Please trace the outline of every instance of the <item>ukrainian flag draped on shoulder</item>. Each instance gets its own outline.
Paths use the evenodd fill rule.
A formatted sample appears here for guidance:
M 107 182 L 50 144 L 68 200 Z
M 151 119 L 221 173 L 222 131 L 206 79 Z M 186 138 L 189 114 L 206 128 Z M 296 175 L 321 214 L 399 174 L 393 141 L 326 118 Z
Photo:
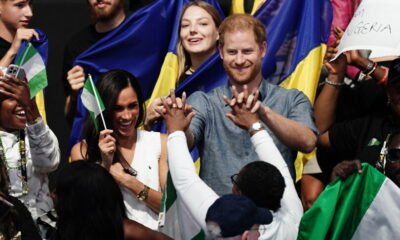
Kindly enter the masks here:
M 43 61 L 45 66 L 47 66 L 48 54 L 48 41 L 47 37 L 45 33 L 39 29 L 35 29 L 39 36 L 39 39 L 33 38 L 32 38 L 30 42 L 34 48 L 40 56 L 42 61 Z M 44 91 L 42 90 L 36 94 L 36 102 L 41 116 L 44 121 L 46 122 L 45 100 L 44 95 Z M 14 62 L 15 60 L 14 64 L 16 64 L 16 62 L 22 58 L 23 53 L 27 48 L 29 43 L 27 41 L 23 41 L 16 56 Z M 26 68 L 27 66 L 32 67 L 37 67 L 37 65 L 27 64 L 29 65 L 27 65 L 22 66 Z M 27 76 L 29 79 L 29 75 L 30 69 L 24 69 L 28 76 Z M 45 69 L 44 71 L 44 75 L 46 75 Z M 21 64 L 20 61 L 17 65 Z M 43 76 L 46 77 L 47 80 L 47 76 Z
M 172 40 L 178 36 L 174 32 L 176 19 L 183 1 L 173 0 L 157 0 L 152 3 L 139 10 L 130 16 L 119 26 L 80 55 L 75 60 L 74 65 L 79 65 L 83 67 L 86 74 L 91 73 L 95 81 L 100 74 L 111 69 L 123 69 L 130 72 L 139 79 L 142 91 L 146 100 L 150 97 L 154 87 L 165 56 Z M 70 148 L 81 139 L 81 133 L 86 113 L 79 96 L 78 98 L 77 107 L 78 113 L 74 120 L 71 135 Z
M 306 0 L 302 1 L 280 0 L 271 0 L 262 5 L 254 15 L 265 24 L 267 31 L 267 54 L 263 61 L 262 71 L 264 77 L 268 77 L 272 83 L 278 84 L 288 89 L 295 88 L 307 95 L 310 101 L 314 101 L 320 73 L 326 49 L 326 43 L 328 39 L 332 20 L 332 7 L 329 0 Z M 300 180 L 303 170 L 303 163 L 315 155 L 313 154 L 306 155 L 299 153 L 295 162 L 296 176 L 296 180 Z

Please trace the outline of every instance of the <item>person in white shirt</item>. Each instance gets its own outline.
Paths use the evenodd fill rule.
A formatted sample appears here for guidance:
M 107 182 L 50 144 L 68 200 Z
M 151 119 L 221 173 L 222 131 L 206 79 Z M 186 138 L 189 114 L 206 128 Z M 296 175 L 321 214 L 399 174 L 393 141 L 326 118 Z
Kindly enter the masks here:
M 207 228 L 206 216 L 211 206 L 216 203 L 220 197 L 197 176 L 186 142 L 186 138 L 184 132 L 190 124 L 191 118 L 196 114 L 191 111 L 191 106 L 185 105 L 186 97 L 184 94 L 181 98 L 176 98 L 174 93 L 171 91 L 171 98 L 167 100 L 163 99 L 165 110 L 163 115 L 169 134 L 167 143 L 169 167 L 174 185 L 183 202 L 188 208 L 194 219 L 202 228 L 206 232 L 210 234 L 211 229 Z M 271 183 L 275 181 L 279 184 L 279 176 L 285 182 L 280 186 L 281 192 L 281 197 L 277 203 L 269 203 L 271 207 L 263 206 L 265 208 L 274 209 L 273 211 L 269 210 L 272 214 L 273 220 L 269 225 L 255 226 L 259 231 L 260 235 L 258 239 L 296 239 L 298 230 L 298 226 L 303 213 L 303 209 L 300 200 L 297 195 L 288 167 L 267 131 L 261 127 L 257 128 L 255 127 L 249 131 L 252 141 L 260 160 L 268 164 L 269 168 L 277 171 L 278 175 L 265 175 Z M 259 115 L 265 111 L 258 100 L 258 92 L 254 95 L 248 95 L 247 90 L 245 86 L 243 93 L 238 93 L 234 88 L 233 92 L 234 98 L 230 100 L 225 98 L 226 103 L 231 106 L 232 111 L 226 115 L 237 125 L 242 128 L 248 129 L 259 121 Z M 242 176 L 247 175 L 245 165 L 234 180 L 238 182 L 233 186 L 233 192 L 245 195 L 246 190 L 239 187 L 246 185 Z M 243 233 L 237 233 L 238 235 L 233 237 L 239 237 Z M 266 193 L 272 190 L 265 188 Z M 222 237 L 228 237 L 223 235 L 223 230 L 221 233 Z M 246 239 L 253 239 L 253 235 Z M 254 225 L 252 228 L 246 230 L 254 230 Z M 254 201 L 249 195 L 248 197 Z
M 40 115 L 34 98 L 30 99 L 29 87 L 27 81 L 12 77 L 0 76 L 0 110 L 1 114 L 0 123 L 0 161 L 6 162 L 5 163 L 9 180 L 9 194 L 14 197 L 18 198 L 27 207 L 35 221 L 40 222 L 38 219 L 53 209 L 53 203 L 50 197 L 48 183 L 48 174 L 56 169 L 60 161 L 60 151 L 58 141 L 56 137 L 49 127 L 45 124 Z M 48 230 L 42 230 L 43 233 Z

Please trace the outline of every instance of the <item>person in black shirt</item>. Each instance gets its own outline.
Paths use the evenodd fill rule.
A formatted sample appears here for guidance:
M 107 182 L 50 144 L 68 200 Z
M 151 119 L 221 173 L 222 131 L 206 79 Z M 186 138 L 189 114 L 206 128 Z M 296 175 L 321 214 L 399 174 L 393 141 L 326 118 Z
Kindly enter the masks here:
M 89 11 L 95 23 L 86 27 L 73 36 L 67 43 L 64 54 L 63 73 L 64 88 L 66 97 L 64 112 L 68 122 L 71 125 L 76 112 L 76 98 L 79 91 L 84 86 L 85 76 L 84 70 L 80 65 L 73 66 L 73 62 L 75 58 L 109 33 L 123 22 L 126 17 L 123 6 L 123 0 L 110 0 L 106 1 L 100 0 L 87 0 Z
M 33 38 L 39 39 L 38 33 L 33 29 L 27 28 L 31 19 L 33 15 L 32 10 L 32 2 L 29 0 L 0 0 L 0 12 L 1 10 L 0 19 L 0 67 L 2 71 L 12 63 L 18 52 L 20 47 L 23 40 L 29 41 Z

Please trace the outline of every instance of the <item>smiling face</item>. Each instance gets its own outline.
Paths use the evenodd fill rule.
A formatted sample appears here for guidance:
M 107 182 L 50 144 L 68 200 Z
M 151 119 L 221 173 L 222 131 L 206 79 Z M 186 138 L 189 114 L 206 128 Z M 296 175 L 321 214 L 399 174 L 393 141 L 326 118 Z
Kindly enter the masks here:
M 386 175 L 398 186 L 400 187 L 400 134 L 397 135 L 392 137 L 391 141 L 388 144 L 388 150 L 387 148 L 388 153 L 386 156 L 387 162 L 386 160 L 385 169 Z
M 223 64 L 226 71 L 230 78 L 231 84 L 238 85 L 250 84 L 255 81 L 261 81 L 262 77 L 261 72 L 261 65 L 262 59 L 265 55 L 266 48 L 266 44 L 264 41 L 261 45 L 256 42 L 254 34 L 252 30 L 237 30 L 239 31 L 227 32 L 224 35 L 224 45 L 220 47 L 220 55 L 223 60 Z
M 0 0 L 0 10 L 1 12 L 0 17 L 0 21 L 4 24 L 6 28 L 12 31 L 16 31 L 19 28 L 24 28 L 28 27 L 30 21 L 33 15 L 32 10 L 32 2 L 29 0 Z
M 120 11 L 123 11 L 123 1 L 121 0 L 88 0 L 90 14 L 95 21 L 107 21 L 117 16 Z
M 23 129 L 25 128 L 26 118 L 24 109 L 20 106 L 16 100 L 12 98 L 5 98 L 1 97 L 0 110 L 1 115 L 0 122 L 0 130 L 8 132 L 11 132 L 16 130 Z
M 113 110 L 113 114 L 112 123 L 114 131 L 121 137 L 125 137 L 132 136 L 132 134 L 135 134 L 136 128 L 136 123 L 139 116 L 139 103 L 136 92 L 135 93 L 134 89 L 130 86 L 123 89 L 119 94 L 116 100 Z
M 210 55 L 216 51 L 216 42 L 218 39 L 218 31 L 216 26 L 211 15 L 207 11 L 200 7 L 196 6 L 192 6 L 187 8 L 182 17 L 181 23 L 180 34 L 180 38 L 182 42 L 183 47 L 191 56 L 194 54 L 208 54 Z

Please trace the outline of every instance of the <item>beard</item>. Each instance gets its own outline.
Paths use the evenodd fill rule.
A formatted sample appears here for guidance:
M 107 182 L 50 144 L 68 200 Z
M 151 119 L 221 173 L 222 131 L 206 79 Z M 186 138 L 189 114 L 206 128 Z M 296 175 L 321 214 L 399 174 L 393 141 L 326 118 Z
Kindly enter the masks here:
M 260 72 L 261 70 L 261 60 L 260 62 L 253 65 L 251 71 L 250 69 L 250 73 L 248 73 L 244 76 L 239 75 L 236 70 L 231 68 L 229 65 L 230 64 L 223 64 L 224 68 L 230 79 L 231 80 L 236 84 L 242 85 L 250 83 L 251 81 L 255 79 Z
M 110 3 L 106 0 L 97 0 L 97 2 L 104 2 L 112 7 L 104 9 L 99 9 L 89 3 L 88 6 L 91 17 L 97 22 L 104 22 L 114 18 L 123 7 L 123 1 L 121 0 L 117 1 L 113 4 Z

